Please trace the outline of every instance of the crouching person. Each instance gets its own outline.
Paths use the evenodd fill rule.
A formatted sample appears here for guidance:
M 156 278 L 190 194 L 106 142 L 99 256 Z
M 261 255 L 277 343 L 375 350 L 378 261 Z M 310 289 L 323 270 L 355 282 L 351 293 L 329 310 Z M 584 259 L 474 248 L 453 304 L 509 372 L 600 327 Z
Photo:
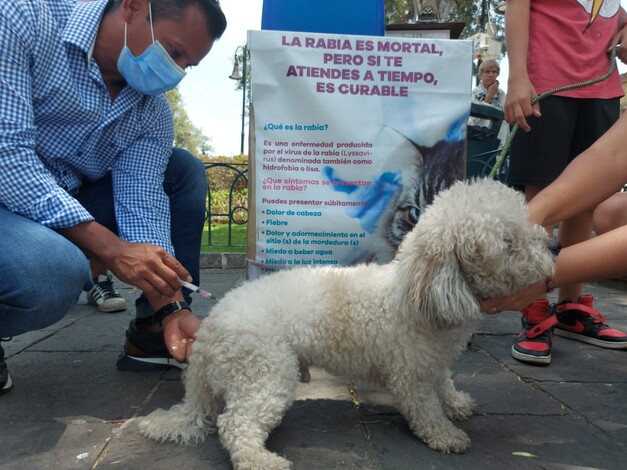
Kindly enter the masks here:
M 136 319 L 131 322 L 118 368 L 125 370 L 148 370 L 182 365 L 189 353 L 187 346 L 198 328 L 198 319 L 191 313 L 189 293 L 181 289 L 180 279 L 198 283 L 200 242 L 204 223 L 207 185 L 202 162 L 183 149 L 171 148 L 174 137 L 172 115 L 163 93 L 175 87 L 184 76 L 186 67 L 198 64 L 225 30 L 226 20 L 216 0 L 97 0 L 79 3 L 73 0 L 16 0 L 5 5 L 0 19 L 0 32 L 6 46 L 0 59 L 4 79 L 0 96 L 0 171 L 3 180 L 0 189 L 0 334 L 2 340 L 52 324 L 64 316 L 83 290 L 92 288 L 88 257 L 105 267 L 123 281 L 143 291 L 136 303 Z M 10 390 L 12 383 L 0 342 L 0 393 Z

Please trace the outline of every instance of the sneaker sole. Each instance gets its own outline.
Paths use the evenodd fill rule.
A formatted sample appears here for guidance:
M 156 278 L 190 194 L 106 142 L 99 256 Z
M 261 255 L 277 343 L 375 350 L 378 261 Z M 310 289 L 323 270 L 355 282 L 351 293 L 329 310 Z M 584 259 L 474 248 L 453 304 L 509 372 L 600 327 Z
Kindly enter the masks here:
M 98 304 L 90 298 L 88 298 L 88 304 L 96 307 L 98 311 L 105 313 L 109 313 L 120 312 L 127 310 L 126 300 L 120 298 L 121 302 L 109 302 L 109 305 L 104 305 L 107 303 L 100 305 Z
M 127 309 L 126 305 L 122 305 L 124 306 L 115 306 L 111 307 L 111 306 L 107 307 L 103 306 L 97 306 L 97 310 L 104 313 L 113 313 L 125 311 Z
M 543 365 L 549 365 L 551 362 L 551 356 L 546 356 L 540 357 L 532 355 L 528 355 L 520 352 L 514 349 L 512 345 L 511 352 L 512 357 L 521 362 L 532 364 Z
M 623 350 L 627 349 L 627 342 L 620 342 L 622 343 L 615 342 L 605 341 L 594 338 L 589 337 L 581 334 L 575 333 L 565 330 L 555 328 L 554 333 L 559 336 L 567 338 L 597 346 L 602 348 L 619 350 Z
M 126 353 L 122 353 L 116 363 L 116 368 L 121 371 L 147 372 L 154 371 L 161 371 L 173 368 L 177 368 L 182 370 L 186 368 L 187 364 L 179 362 L 172 358 L 158 358 L 144 357 L 130 356 Z
M 6 383 L 0 390 L 0 395 L 1 395 L 10 391 L 13 387 L 11 376 L 9 375 Z

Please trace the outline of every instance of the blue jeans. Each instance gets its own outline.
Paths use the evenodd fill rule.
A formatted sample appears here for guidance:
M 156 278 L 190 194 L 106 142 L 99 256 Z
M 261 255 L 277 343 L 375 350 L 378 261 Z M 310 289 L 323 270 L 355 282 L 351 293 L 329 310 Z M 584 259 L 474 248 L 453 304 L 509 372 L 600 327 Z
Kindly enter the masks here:
M 48 326 L 61 319 L 76 302 L 81 292 L 92 285 L 87 258 L 78 247 L 56 232 L 17 214 L 0 205 L 0 337 L 13 336 Z M 187 151 L 175 148 L 166 170 L 163 187 L 170 200 L 171 220 L 171 237 L 177 259 L 190 273 L 197 285 L 199 280 L 200 245 L 206 214 L 207 181 L 202 163 Z M 95 182 L 86 182 L 75 197 L 99 222 L 117 234 L 117 225 L 114 212 L 111 176 L 107 176 Z M 137 301 L 137 317 L 149 316 L 152 312 L 143 295 Z M 185 298 L 191 301 L 187 292 Z

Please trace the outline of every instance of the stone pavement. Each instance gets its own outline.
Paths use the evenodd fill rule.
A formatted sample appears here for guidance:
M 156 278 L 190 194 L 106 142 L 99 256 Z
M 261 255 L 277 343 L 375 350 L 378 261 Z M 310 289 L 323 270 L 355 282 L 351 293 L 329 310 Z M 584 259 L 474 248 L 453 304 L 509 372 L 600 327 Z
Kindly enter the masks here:
M 299 385 L 298 399 L 281 424 L 269 437 L 268 447 L 295 462 L 295 469 L 587 469 L 627 469 L 627 351 L 611 351 L 556 337 L 551 367 L 526 366 L 512 359 L 508 351 L 519 324 L 519 313 L 509 312 L 484 319 L 471 345 L 454 368 L 457 386 L 471 393 L 477 402 L 476 414 L 460 425 L 472 438 L 472 446 L 464 455 L 446 455 L 430 450 L 414 437 L 384 391 L 357 383 L 348 388 L 346 378 L 335 378 L 318 369 L 312 369 L 312 382 Z M 168 407 L 183 398 L 180 372 L 144 373 L 119 372 L 114 368 L 133 309 L 117 314 L 100 314 L 82 301 L 60 322 L 42 331 L 26 334 L 4 344 L 15 389 L 0 398 L 0 469 L 211 469 L 230 469 L 229 459 L 215 436 L 209 436 L 203 445 L 186 447 L 152 442 L 137 433 L 137 420 L 158 407 Z M 621 285 L 593 285 L 587 290 L 597 298 L 596 305 L 607 316 L 611 325 L 627 329 L 627 290 Z M 242 270 L 203 270 L 201 284 L 219 297 L 246 278 Z M 199 297 L 194 302 L 196 314 L 207 312 L 210 303 Z M 118 284 L 131 305 L 137 292 L 133 288 Z

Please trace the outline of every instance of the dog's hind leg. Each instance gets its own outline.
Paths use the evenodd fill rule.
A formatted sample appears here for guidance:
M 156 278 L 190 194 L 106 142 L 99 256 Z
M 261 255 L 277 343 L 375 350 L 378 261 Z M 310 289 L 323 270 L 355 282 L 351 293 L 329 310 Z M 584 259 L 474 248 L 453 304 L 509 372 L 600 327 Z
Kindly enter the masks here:
M 404 415 L 414 434 L 431 448 L 446 453 L 459 453 L 465 451 L 470 446 L 470 440 L 466 433 L 454 425 L 445 414 L 438 396 L 432 382 L 420 380 L 416 377 L 398 373 L 393 376 L 386 386 L 394 394 L 399 411 Z
M 185 396 L 182 403 L 175 405 L 168 410 L 159 409 L 154 411 L 139 423 L 140 432 L 150 438 L 162 441 L 171 440 L 178 443 L 185 444 L 202 442 L 208 432 L 215 432 L 215 420 L 219 410 L 219 405 L 207 381 L 207 371 L 204 363 L 198 356 L 193 357 L 190 364 L 183 374 L 183 381 L 185 385 Z
M 276 345 L 265 348 L 257 346 L 252 355 L 247 355 L 245 361 L 247 374 L 234 381 L 227 388 L 224 395 L 225 405 L 224 412 L 217 418 L 217 426 L 222 444 L 229 452 L 235 470 L 283 470 L 291 468 L 291 462 L 265 449 L 265 442 L 269 434 L 279 423 L 288 407 L 293 403 L 299 376 L 298 359 L 285 348 Z
M 475 403 L 472 397 L 467 393 L 456 389 L 450 371 L 447 367 L 441 374 L 436 383 L 437 391 L 446 412 L 450 419 L 463 420 L 471 416 Z

